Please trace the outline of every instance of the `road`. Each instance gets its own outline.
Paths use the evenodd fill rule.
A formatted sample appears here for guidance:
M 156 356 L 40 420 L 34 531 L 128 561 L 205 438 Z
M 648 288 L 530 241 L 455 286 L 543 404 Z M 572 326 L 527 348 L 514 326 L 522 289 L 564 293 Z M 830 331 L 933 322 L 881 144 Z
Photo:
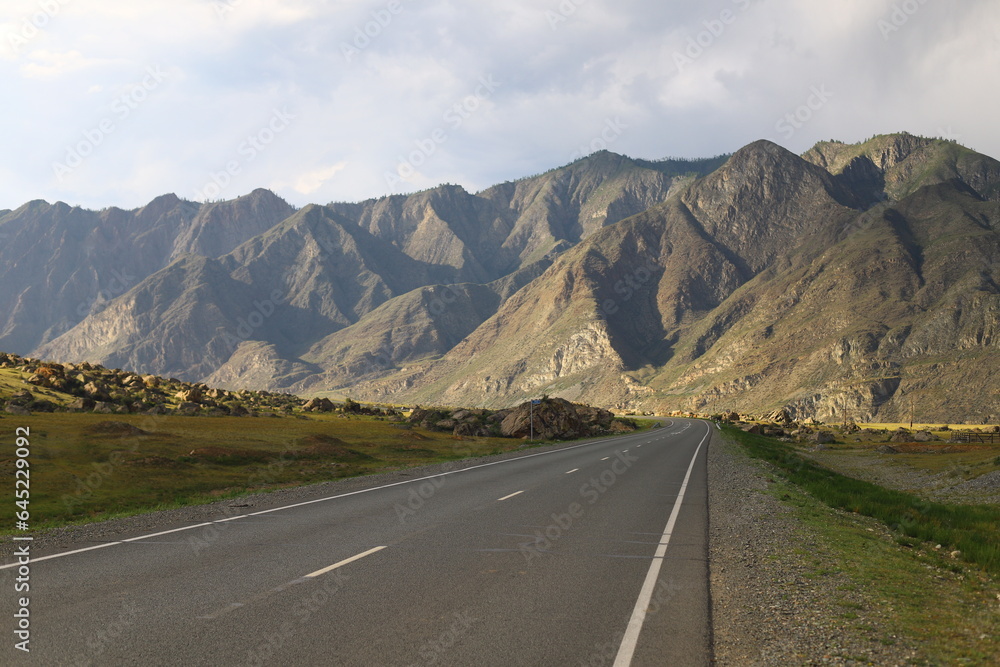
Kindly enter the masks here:
M 270 510 L 220 517 L 219 521 L 147 536 L 123 536 L 120 542 L 83 545 L 85 551 L 34 554 L 31 566 L 31 654 L 14 650 L 15 567 L 0 569 L 5 645 L 0 653 L 2 664 L 49 665 L 531 665 L 707 665 L 711 659 L 711 626 L 708 582 L 706 452 L 716 428 L 704 421 L 676 420 L 660 429 L 543 451 L 530 451 L 521 457 Z

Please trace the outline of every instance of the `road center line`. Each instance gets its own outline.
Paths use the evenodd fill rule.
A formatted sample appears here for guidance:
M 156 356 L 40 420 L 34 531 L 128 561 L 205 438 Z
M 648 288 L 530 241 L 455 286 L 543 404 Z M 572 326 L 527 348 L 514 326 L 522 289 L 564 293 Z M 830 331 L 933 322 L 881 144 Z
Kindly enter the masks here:
M 517 492 L 516 492 L 498 499 L 498 502 L 506 500 L 514 497 L 523 493 L 525 492 L 522 490 Z
M 306 578 L 315 578 L 341 567 L 356 561 L 387 548 L 386 546 L 379 546 L 357 555 L 343 560 L 327 567 L 316 571 L 310 574 L 305 575 Z
M 605 461 L 610 459 L 610 457 L 604 457 L 606 458 L 602 458 L 601 461 Z
M 706 424 L 706 434 L 699 444 L 692 458 L 668 520 L 659 545 L 656 551 L 638 598 L 614 663 L 612 667 L 630 667 L 646 616 L 664 559 L 696 461 L 704 444 L 711 434 L 711 427 Z
M 565 474 L 571 474 L 575 472 L 579 471 L 579 468 L 575 468 L 566 472 Z

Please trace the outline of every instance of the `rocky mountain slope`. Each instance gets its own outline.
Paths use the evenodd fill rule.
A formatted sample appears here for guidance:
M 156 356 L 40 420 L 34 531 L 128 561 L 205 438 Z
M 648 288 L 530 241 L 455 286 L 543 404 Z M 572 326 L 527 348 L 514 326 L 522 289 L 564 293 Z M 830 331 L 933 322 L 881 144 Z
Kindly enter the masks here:
M 999 276 L 1000 162 L 949 142 L 898 134 L 874 138 L 861 144 L 821 143 L 800 157 L 766 141 L 749 145 L 729 158 L 697 162 L 641 162 L 605 152 L 548 173 L 474 194 L 455 186 L 359 203 L 307 207 L 276 221 L 259 214 L 259 230 L 241 237 L 190 231 L 153 242 L 142 279 L 76 321 L 65 316 L 65 291 L 85 299 L 95 280 L 42 271 L 12 307 L 0 346 L 16 351 L 34 344 L 34 356 L 96 362 L 226 386 L 316 392 L 336 389 L 362 399 L 503 407 L 543 394 L 609 407 L 661 410 L 764 412 L 784 408 L 794 417 L 896 420 L 915 406 L 925 420 L 978 421 L 1000 419 L 996 361 L 1000 320 Z M 209 217 L 197 204 L 179 202 L 171 214 L 181 220 Z M 51 292 L 64 310 L 30 307 L 34 297 Z M 103 229 L 114 222 L 103 212 L 77 225 Z M 0 232 L 41 203 L 0 217 Z M 225 202 L 206 229 L 228 228 Z M 69 256 L 73 271 L 90 275 L 86 257 Z M 42 227 L 60 229 L 52 213 Z M 13 272 L 10 255 L 0 269 Z
M 673 189 L 714 168 L 722 160 L 639 162 L 604 152 L 554 171 L 474 195 L 454 186 L 351 205 L 308 206 L 249 238 L 216 257 L 206 248 L 191 256 L 172 251 L 148 266 L 163 267 L 136 280 L 135 285 L 61 336 L 46 336 L 31 353 L 44 358 L 81 359 L 195 380 L 206 379 L 241 388 L 320 388 L 333 383 L 351 383 L 369 364 L 371 343 L 377 341 L 375 355 L 389 358 L 385 371 L 411 359 L 443 354 L 496 311 L 502 301 L 541 272 L 550 259 L 597 229 L 667 198 Z M 438 315 L 413 314 L 425 300 L 431 305 L 441 298 L 450 305 Z M 176 245 L 189 250 L 196 234 L 181 234 Z M 454 299 L 471 306 L 460 315 Z M 406 331 L 399 329 L 400 318 L 407 319 Z

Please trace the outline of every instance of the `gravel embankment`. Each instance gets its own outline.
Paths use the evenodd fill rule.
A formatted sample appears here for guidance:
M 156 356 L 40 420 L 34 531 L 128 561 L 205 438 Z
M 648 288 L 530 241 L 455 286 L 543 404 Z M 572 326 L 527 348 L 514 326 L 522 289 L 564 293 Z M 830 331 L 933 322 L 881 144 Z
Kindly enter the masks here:
M 816 575 L 818 569 L 837 572 L 836 563 L 822 537 L 796 519 L 792 509 L 766 492 L 771 476 L 762 462 L 749 459 L 736 445 L 717 436 L 709 450 L 710 550 L 716 664 L 744 667 L 750 665 L 913 665 L 917 654 L 902 638 L 887 646 L 881 640 L 890 636 L 872 603 L 844 573 Z

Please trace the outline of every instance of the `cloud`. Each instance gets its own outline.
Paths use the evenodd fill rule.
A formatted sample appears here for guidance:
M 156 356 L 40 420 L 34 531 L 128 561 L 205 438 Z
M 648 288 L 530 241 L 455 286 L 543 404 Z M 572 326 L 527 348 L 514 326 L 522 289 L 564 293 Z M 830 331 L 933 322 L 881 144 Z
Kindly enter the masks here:
M 87 58 L 80 52 L 76 50 L 64 52 L 53 52 L 45 50 L 34 50 L 28 57 L 28 62 L 21 65 L 20 72 L 27 78 L 48 79 L 63 76 L 71 73 L 101 65 L 101 59 Z
M 325 167 L 302 174 L 298 176 L 293 187 L 296 192 L 305 195 L 311 195 L 319 190 L 329 181 L 348 166 L 348 162 L 344 161 L 336 164 Z
M 191 198 L 208 183 L 223 181 L 219 196 L 229 198 L 269 185 L 292 203 L 359 199 L 452 181 L 474 190 L 567 163 L 582 150 L 597 146 L 638 157 L 703 156 L 733 151 L 753 140 L 769 137 L 800 153 L 819 139 L 862 140 L 875 133 L 905 130 L 934 135 L 947 128 L 976 150 L 1000 156 L 1000 132 L 993 115 L 1000 95 L 991 83 L 1000 64 L 1000 6 L 992 0 L 969 0 L 961 4 L 894 0 L 846 0 L 833 4 L 784 0 L 718 0 L 663 3 L 652 0 L 425 0 L 318 2 L 303 0 L 150 0 L 141 3 L 96 0 L 83 4 L 67 2 L 14 54 L 0 59 L 6 99 L 19 101 L 0 108 L 0 120 L 13 129 L 0 168 L 14 177 L 0 183 L 0 208 L 16 208 L 30 195 L 92 206 L 138 206 L 169 190 Z M 51 167 L 108 117 L 116 124 L 69 178 L 55 179 Z M 121 95 L 129 95 L 150 66 L 169 72 L 168 80 L 121 119 L 113 110 Z M 240 148 L 267 124 L 275 109 L 286 109 L 296 120 L 250 159 Z M 0 47 L 31 18 L 39 5 L 26 0 L 6 3 L 0 11 Z M 474 94 L 483 76 L 502 83 L 470 112 L 455 116 L 453 109 Z M 385 177 L 422 150 L 396 191 Z M 817 88 L 830 92 L 821 105 L 809 106 Z M 237 173 L 222 175 L 235 160 Z

